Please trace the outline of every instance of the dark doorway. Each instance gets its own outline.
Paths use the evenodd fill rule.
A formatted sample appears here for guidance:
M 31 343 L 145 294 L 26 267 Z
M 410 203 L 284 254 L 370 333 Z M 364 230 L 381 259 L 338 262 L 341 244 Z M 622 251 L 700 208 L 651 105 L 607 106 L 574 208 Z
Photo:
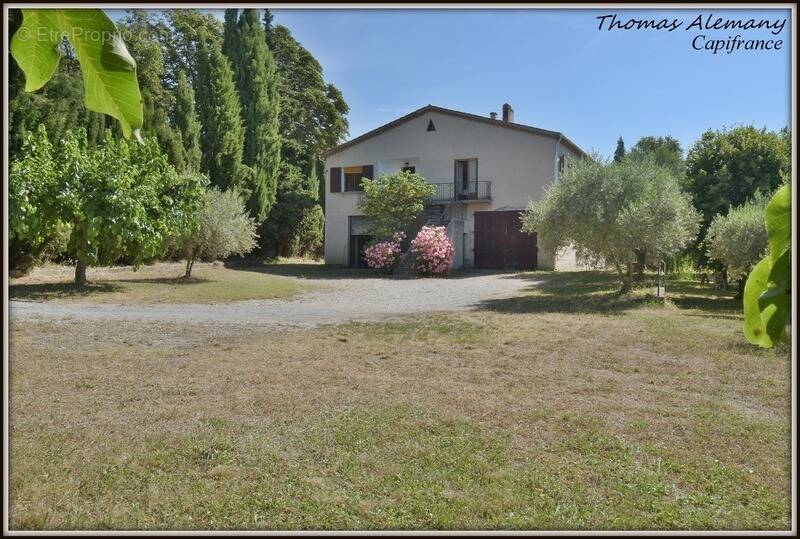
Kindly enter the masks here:
M 463 159 L 455 161 L 455 188 L 459 199 L 476 199 L 478 178 L 478 160 L 476 159 Z
M 528 234 L 521 231 L 521 211 L 486 211 L 474 213 L 475 225 L 474 243 L 475 267 L 481 269 L 512 269 L 535 270 L 537 266 L 537 239 L 536 234 Z
M 363 251 L 364 247 L 372 240 L 372 236 L 368 235 L 354 235 L 356 234 L 350 236 L 349 266 L 355 268 L 366 268 L 368 267 L 364 258 Z

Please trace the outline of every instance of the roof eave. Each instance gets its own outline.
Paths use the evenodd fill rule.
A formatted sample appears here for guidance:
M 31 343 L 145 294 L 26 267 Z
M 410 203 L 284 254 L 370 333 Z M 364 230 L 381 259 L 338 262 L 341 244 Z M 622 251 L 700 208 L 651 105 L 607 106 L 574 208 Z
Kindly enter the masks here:
M 363 134 L 356 138 L 341 144 L 322 154 L 326 158 L 352 146 L 423 114 L 429 112 L 433 112 L 460 117 L 466 119 L 486 123 L 500 127 L 515 129 L 526 132 L 556 138 L 572 149 L 582 157 L 589 155 L 566 136 L 559 132 L 542 129 L 531 126 L 487 118 L 473 114 L 435 106 L 430 104 Z

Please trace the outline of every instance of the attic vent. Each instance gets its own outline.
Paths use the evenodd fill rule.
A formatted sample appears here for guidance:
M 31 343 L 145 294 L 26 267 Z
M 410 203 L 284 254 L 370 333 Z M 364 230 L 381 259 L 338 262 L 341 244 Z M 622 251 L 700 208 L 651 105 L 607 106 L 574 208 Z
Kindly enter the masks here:
M 436 129 L 431 119 L 429 122 L 426 131 L 431 132 L 431 131 L 435 131 Z

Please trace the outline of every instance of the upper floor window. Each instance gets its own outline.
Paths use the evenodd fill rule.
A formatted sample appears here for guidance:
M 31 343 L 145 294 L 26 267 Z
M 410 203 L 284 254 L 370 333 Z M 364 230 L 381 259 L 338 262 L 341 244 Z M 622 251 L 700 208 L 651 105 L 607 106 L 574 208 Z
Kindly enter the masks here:
M 364 166 L 352 166 L 350 167 L 344 167 L 344 191 L 361 191 L 361 180 L 364 174 Z
M 565 155 L 563 154 L 559 154 L 557 164 L 557 169 L 559 176 L 563 173 L 565 166 Z
M 360 166 L 344 167 L 344 191 L 364 191 L 361 187 L 361 178 L 367 178 L 372 179 L 372 165 L 358 165 Z
M 362 178 L 373 179 L 373 165 L 359 165 L 361 166 L 339 167 L 330 167 L 330 190 L 332 193 L 341 192 L 356 192 L 362 190 L 361 185 Z

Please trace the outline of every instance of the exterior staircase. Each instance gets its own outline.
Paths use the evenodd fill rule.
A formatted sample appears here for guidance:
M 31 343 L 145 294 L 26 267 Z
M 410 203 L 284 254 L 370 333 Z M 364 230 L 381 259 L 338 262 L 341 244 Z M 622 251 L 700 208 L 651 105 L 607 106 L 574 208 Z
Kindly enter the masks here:
M 447 226 L 449 220 L 447 219 L 444 205 L 436 204 L 427 205 L 416 221 L 408 238 L 409 244 L 411 240 L 421 230 L 423 226 Z M 407 279 L 414 278 L 416 275 L 414 268 L 414 264 L 416 256 L 411 252 L 410 245 L 402 255 L 392 275 L 395 279 Z
M 417 256 L 409 250 L 401 255 L 400 261 L 392 273 L 392 277 L 396 279 L 409 279 L 414 278 L 416 274 L 414 268 L 414 263 Z
M 422 226 L 442 226 L 446 225 L 445 212 L 445 207 L 442 205 L 427 205 L 421 215 L 421 221 L 424 223 L 417 231 L 422 228 Z

